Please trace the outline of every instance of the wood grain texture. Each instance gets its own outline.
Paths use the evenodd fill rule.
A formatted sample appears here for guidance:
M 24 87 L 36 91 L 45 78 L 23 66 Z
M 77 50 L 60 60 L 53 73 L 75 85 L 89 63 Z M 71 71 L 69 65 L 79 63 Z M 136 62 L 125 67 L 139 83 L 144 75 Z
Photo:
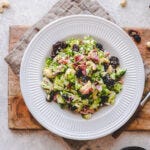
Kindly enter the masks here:
M 14 74 L 10 68 L 8 70 L 8 124 L 9 128 L 14 129 L 41 129 L 43 128 L 32 116 L 29 112 L 24 102 L 20 89 L 19 78 Z M 29 27 L 23 26 L 14 26 L 10 27 L 10 34 L 9 47 L 9 51 L 11 51 L 16 43 L 28 28 Z
M 143 95 L 143 98 L 150 90 L 150 49 L 147 49 L 146 44 L 147 41 L 150 41 L 150 29 L 131 28 L 126 28 L 125 30 L 127 31 L 131 29 L 133 29 L 139 32 L 140 36 L 141 34 L 142 42 L 140 44 L 136 44 L 140 52 L 143 59 L 143 60 L 145 67 L 146 78 L 145 87 Z M 132 123 L 129 125 L 128 130 L 150 130 L 150 101 L 148 101 L 146 105 L 144 107 L 136 116 Z
M 13 73 L 9 67 L 8 81 L 8 85 L 9 89 L 8 94 L 9 101 L 8 106 L 8 119 L 9 128 L 14 129 L 43 129 L 43 128 L 32 116 L 29 112 L 23 100 L 20 89 L 18 77 L 14 74 Z M 137 44 L 143 59 L 146 67 L 147 78 L 145 86 L 144 94 L 146 94 L 150 89 L 150 50 L 147 49 L 145 43 L 150 40 L 150 29 L 141 29 L 129 28 L 125 28 L 126 32 L 127 30 L 132 29 L 137 30 L 140 34 L 142 38 L 142 42 L 139 44 Z M 144 107 L 142 110 L 136 117 L 130 125 L 128 129 L 129 130 L 150 130 L 150 100 Z M 25 31 L 29 28 L 25 26 L 13 26 L 11 27 L 10 28 L 10 35 L 9 48 L 10 52 L 13 49 L 14 45 Z

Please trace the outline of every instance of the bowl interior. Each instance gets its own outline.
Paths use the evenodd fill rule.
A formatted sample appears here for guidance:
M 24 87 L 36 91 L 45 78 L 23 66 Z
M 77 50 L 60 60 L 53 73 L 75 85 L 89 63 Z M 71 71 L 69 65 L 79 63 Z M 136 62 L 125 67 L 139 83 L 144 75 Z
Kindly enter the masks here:
M 95 35 L 89 35 L 91 36 L 98 42 L 102 44 L 104 48 L 105 51 L 110 52 L 110 55 L 113 56 L 117 56 L 119 59 L 119 55 L 117 51 L 113 46 L 113 45 L 101 37 L 102 38 L 98 37 L 93 36 Z M 117 105 L 120 99 L 120 95 L 122 93 L 119 93 L 118 95 L 117 93 L 117 98 L 115 100 L 115 104 L 113 105 L 106 106 L 102 107 L 96 112 L 92 115 L 92 118 L 95 119 L 97 117 L 99 117 L 103 115 L 107 115 L 105 114 L 109 112 L 114 108 L 115 108 L 115 105 Z M 83 119 L 80 114 L 71 112 L 72 111 L 65 110 L 60 108 L 57 104 L 53 102 L 51 103 L 54 103 L 53 106 L 55 110 L 59 111 L 65 115 L 65 116 L 69 117 L 73 117 L 74 119 L 83 120 Z M 80 34 L 76 35 L 76 34 L 72 35 L 71 35 L 62 39 L 58 39 L 58 41 L 62 41 L 64 41 L 73 37 L 74 38 L 78 38 L 83 39 L 84 36 L 87 36 L 87 33 L 86 35 Z M 52 51 L 52 47 L 47 48 L 49 49 L 45 49 L 46 53 L 47 54 L 45 58 L 48 57 L 50 57 L 50 55 Z M 120 66 L 123 67 L 123 63 L 120 59 Z M 41 74 L 41 81 L 42 79 L 42 72 Z M 53 44 L 55 44 L 57 42 L 56 40 L 55 43 L 52 43 Z M 124 82 L 126 79 L 127 78 L 124 78 Z M 45 92 L 43 91 L 44 93 L 43 94 L 45 95 Z M 44 67 L 44 63 L 43 61 L 43 65 Z M 49 106 L 49 103 L 48 104 Z M 51 45 L 51 43 L 50 44 Z

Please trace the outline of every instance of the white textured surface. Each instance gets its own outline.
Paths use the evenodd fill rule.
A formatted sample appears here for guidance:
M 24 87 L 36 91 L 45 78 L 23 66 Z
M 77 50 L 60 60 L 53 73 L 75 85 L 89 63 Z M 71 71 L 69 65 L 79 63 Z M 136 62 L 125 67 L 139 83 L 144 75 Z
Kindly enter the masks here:
M 14 0 L 10 0 L 11 8 L 5 11 L 4 14 L 0 15 L 0 73 L 0 132 L 0 150 L 21 150 L 19 149 L 26 150 L 47 150 L 51 149 L 60 150 L 65 149 L 64 145 L 59 137 L 54 136 L 50 133 L 46 131 L 12 131 L 8 129 L 7 114 L 7 78 L 8 80 L 7 73 L 8 73 L 7 69 L 7 65 L 3 59 L 8 52 L 9 26 L 12 25 L 24 24 L 31 25 L 34 23 L 44 15 L 57 0 Z M 128 4 L 126 8 L 121 8 L 119 5 L 120 0 L 99 0 L 104 7 L 108 10 L 118 23 L 118 24 L 122 26 L 126 26 L 149 27 L 150 25 L 150 10 L 148 7 L 150 3 L 150 0 L 128 0 Z M 150 132 L 125 132 L 116 140 L 112 139 L 112 137 L 108 136 L 104 138 L 88 142 L 91 147 L 95 142 L 101 146 L 101 150 L 118 150 L 125 146 L 135 145 L 142 146 L 150 150 Z

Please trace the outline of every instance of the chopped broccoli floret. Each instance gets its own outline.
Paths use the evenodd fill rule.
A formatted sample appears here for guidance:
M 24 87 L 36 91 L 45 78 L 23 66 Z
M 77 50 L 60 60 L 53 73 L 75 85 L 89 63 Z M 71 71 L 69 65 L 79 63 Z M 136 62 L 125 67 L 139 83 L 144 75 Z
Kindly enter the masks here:
M 65 74 L 66 79 L 69 81 L 74 83 L 75 81 L 75 76 L 76 78 L 75 73 L 77 72 L 73 69 L 67 69 L 66 73 Z
M 117 93 L 119 93 L 122 89 L 122 84 L 120 83 L 116 83 L 113 88 L 113 90 Z
M 100 98 L 97 98 L 97 99 L 93 101 L 92 106 L 91 104 L 90 109 L 98 109 L 98 108 L 100 105 Z
M 123 83 L 121 78 L 125 74 L 126 70 L 121 68 L 120 67 L 119 59 L 115 56 L 111 56 L 110 53 L 105 51 L 103 46 L 100 41 L 96 41 L 92 36 L 86 36 L 83 38 L 71 38 L 65 41 L 56 42 L 53 46 L 52 58 L 46 58 L 45 63 L 43 70 L 43 78 L 41 84 L 42 88 L 43 88 L 47 95 L 47 102 L 55 101 L 61 108 L 66 108 L 74 112 L 80 113 L 84 119 L 90 119 L 92 114 L 104 105 L 114 104 L 116 95 L 122 90 Z
M 116 80 L 116 74 L 113 72 L 114 73 L 110 74 L 110 77 L 114 80 Z
M 91 114 L 83 114 L 82 117 L 87 120 L 91 118 Z
M 53 85 L 47 77 L 44 77 L 41 83 L 42 88 L 46 90 L 49 90 L 49 94 L 53 89 Z
M 46 58 L 45 63 L 45 67 L 49 67 L 52 61 L 52 58 Z
M 109 94 L 108 103 L 113 104 L 114 104 L 115 96 L 116 98 L 116 93 L 112 91 L 110 95 Z
M 60 104 L 65 104 L 65 101 L 60 94 L 57 94 L 57 98 L 56 96 L 57 100 L 57 102 Z
M 117 69 L 116 75 L 116 79 L 118 79 L 122 77 L 126 72 L 126 70 L 124 69 L 119 69 L 121 68 Z
M 75 82 L 75 90 L 79 90 L 82 86 L 76 79 Z
M 64 86 L 63 81 L 62 83 L 58 76 L 56 78 L 55 76 L 54 83 L 54 90 L 59 90 L 60 91 L 64 89 Z

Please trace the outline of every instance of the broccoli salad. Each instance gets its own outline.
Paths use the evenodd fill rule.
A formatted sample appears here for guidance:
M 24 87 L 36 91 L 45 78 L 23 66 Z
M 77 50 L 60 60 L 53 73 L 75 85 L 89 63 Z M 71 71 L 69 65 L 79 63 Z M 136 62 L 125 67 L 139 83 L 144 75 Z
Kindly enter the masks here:
M 91 118 L 91 115 L 95 112 L 101 107 L 106 105 L 110 105 L 114 104 L 116 95 L 122 90 L 123 80 L 122 78 L 126 71 L 125 69 L 120 68 L 119 59 L 115 56 L 110 56 L 109 52 L 105 51 L 102 45 L 90 36 L 86 36 L 83 38 L 71 38 L 65 41 L 59 41 L 53 45 L 53 49 L 50 57 L 46 58 L 45 63 L 43 70 L 43 77 L 41 85 L 46 93 L 46 100 L 49 102 L 53 101 L 57 103 L 60 107 L 64 109 L 68 109 L 74 112 L 81 114 L 83 118 L 87 119 Z

